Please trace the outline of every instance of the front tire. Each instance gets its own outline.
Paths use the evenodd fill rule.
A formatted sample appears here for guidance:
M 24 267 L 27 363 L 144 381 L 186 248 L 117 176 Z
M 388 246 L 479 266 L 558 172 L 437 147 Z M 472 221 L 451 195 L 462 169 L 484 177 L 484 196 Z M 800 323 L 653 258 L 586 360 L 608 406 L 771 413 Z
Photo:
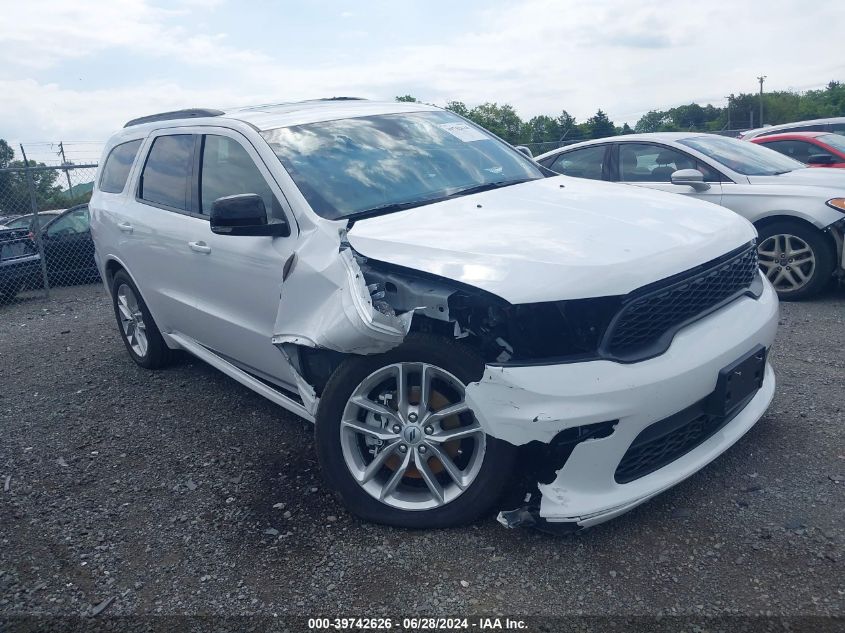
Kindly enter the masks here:
M 821 292 L 831 279 L 835 266 L 835 258 L 833 249 L 827 239 L 818 229 L 791 220 L 781 220 L 765 226 L 759 230 L 759 240 L 758 253 L 761 269 L 775 288 L 781 300 L 789 301 L 806 299 L 814 296 Z
M 113 306 L 121 337 L 131 357 L 138 365 L 147 369 L 157 369 L 167 366 L 172 361 L 173 351 L 168 348 L 145 303 L 133 281 L 125 271 L 121 270 L 115 274 L 112 284 L 112 292 Z
M 349 357 L 336 369 L 323 391 L 316 417 L 316 443 L 318 456 L 325 479 L 340 495 L 348 509 L 365 520 L 406 528 L 439 528 L 465 524 L 487 512 L 498 499 L 510 478 L 516 447 L 486 435 L 464 399 L 466 385 L 480 378 L 484 363 L 468 349 L 446 338 L 423 334 L 410 334 L 400 346 L 380 355 Z

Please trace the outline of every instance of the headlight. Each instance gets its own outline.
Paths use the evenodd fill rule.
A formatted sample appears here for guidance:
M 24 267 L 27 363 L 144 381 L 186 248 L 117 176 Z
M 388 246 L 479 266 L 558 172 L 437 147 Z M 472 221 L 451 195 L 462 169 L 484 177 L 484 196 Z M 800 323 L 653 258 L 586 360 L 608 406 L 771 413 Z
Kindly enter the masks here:
M 491 307 L 471 328 L 482 341 L 482 354 L 488 363 L 516 365 L 572 361 L 597 358 L 599 344 L 613 315 L 619 310 L 620 297 L 603 297 L 587 299 Z
M 845 212 L 845 198 L 834 198 L 829 200 L 828 200 L 826 204 L 831 207 L 841 211 Z

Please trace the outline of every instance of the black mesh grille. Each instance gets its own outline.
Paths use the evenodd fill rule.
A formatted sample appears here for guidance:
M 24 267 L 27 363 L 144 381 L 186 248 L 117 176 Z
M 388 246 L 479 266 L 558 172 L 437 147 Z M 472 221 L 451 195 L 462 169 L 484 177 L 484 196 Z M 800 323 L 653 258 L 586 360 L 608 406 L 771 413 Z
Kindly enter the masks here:
M 657 470 L 682 456 L 703 442 L 728 421 L 723 417 L 700 413 L 687 423 L 669 433 L 653 439 L 642 440 L 640 436 L 633 442 L 616 469 L 615 480 L 619 483 L 627 483 Z
M 754 280 L 758 266 L 756 245 L 752 245 L 728 259 L 706 266 L 678 279 L 670 280 L 666 286 L 648 292 L 644 296 L 634 299 L 623 307 L 608 332 L 606 349 L 612 355 L 622 358 L 636 356 L 656 345 L 666 336 L 683 324 L 692 320 L 747 289 Z

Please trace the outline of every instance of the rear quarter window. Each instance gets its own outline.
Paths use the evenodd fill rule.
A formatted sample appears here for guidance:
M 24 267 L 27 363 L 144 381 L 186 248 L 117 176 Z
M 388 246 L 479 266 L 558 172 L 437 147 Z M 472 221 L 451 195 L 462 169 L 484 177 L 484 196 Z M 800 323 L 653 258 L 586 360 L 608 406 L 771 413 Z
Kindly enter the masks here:
M 105 162 L 100 179 L 99 188 L 101 192 L 116 193 L 122 192 L 126 184 L 128 176 L 142 141 L 138 139 L 115 146 L 110 152 Z

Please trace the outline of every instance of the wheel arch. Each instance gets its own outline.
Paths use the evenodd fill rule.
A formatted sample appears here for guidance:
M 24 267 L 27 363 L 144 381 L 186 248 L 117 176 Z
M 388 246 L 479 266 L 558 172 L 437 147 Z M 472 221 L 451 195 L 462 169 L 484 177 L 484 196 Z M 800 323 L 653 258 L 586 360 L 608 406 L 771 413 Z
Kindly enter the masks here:
M 140 285 L 137 280 L 125 264 L 120 259 L 113 255 L 110 255 L 105 258 L 104 271 L 104 284 L 111 297 L 114 278 L 119 271 L 123 271 L 128 276 L 143 299 L 154 321 L 158 323 L 158 317 L 154 310 L 147 301 Z M 173 349 L 181 347 L 173 341 L 166 332 L 161 332 L 162 336 L 169 347 Z
M 829 245 L 835 254 L 837 245 L 835 238 L 827 228 L 821 228 L 812 222 L 800 216 L 788 214 L 783 214 L 769 215 L 757 220 L 753 223 L 759 234 L 763 228 L 782 222 L 788 222 L 797 224 L 809 229 L 813 229 L 817 231 Z

